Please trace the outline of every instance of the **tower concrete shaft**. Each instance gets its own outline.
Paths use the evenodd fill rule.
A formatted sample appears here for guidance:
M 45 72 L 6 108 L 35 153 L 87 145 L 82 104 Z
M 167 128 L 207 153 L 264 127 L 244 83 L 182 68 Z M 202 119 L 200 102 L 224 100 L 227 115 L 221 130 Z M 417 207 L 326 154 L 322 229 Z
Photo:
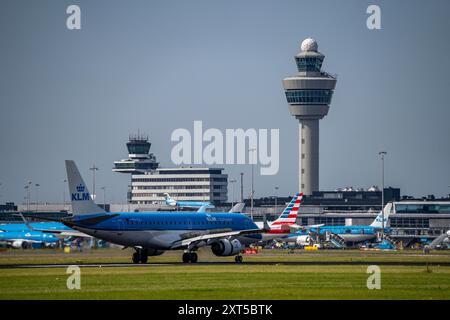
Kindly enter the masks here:
M 314 119 L 312 120 L 300 120 L 299 127 L 299 170 L 300 174 L 299 189 L 305 194 L 310 195 L 314 191 L 319 190 L 319 119 Z
M 290 112 L 300 123 L 299 136 L 299 190 L 306 195 L 310 195 L 315 191 L 319 191 L 319 120 L 328 114 L 329 108 L 336 83 L 336 77 L 320 70 L 325 56 L 318 51 L 318 46 L 315 40 L 308 38 L 303 41 L 301 47 L 301 52 L 294 57 L 299 71 L 297 75 L 283 79 L 283 85 Z

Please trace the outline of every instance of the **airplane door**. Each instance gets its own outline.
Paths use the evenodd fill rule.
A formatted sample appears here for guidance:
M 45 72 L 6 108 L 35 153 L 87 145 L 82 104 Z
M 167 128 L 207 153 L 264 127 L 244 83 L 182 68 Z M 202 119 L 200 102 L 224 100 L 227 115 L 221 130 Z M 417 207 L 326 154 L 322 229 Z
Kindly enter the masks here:
M 192 230 L 193 228 L 193 223 L 192 219 L 187 219 L 187 228 L 188 230 Z
M 121 235 L 124 230 L 125 230 L 125 226 L 126 222 L 124 218 L 119 218 L 117 219 L 118 235 Z

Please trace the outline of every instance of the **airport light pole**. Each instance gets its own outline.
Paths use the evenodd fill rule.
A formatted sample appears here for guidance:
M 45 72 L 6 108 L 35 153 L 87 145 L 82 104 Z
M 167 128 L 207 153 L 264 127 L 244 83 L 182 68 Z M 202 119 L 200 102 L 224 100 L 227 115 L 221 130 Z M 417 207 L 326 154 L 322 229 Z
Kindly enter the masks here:
M 238 181 L 235 179 L 230 179 L 230 181 L 232 192 L 232 196 L 231 207 L 235 206 L 234 205 L 234 184 Z
M 94 202 L 96 197 L 95 190 L 95 172 L 99 170 L 99 168 L 95 166 L 95 162 L 91 168 L 88 169 L 92 171 L 93 171 L 93 183 L 92 198 Z
M 240 202 L 242 203 L 244 202 L 243 183 L 243 177 L 244 173 L 242 171 L 240 174 Z
M 27 212 L 31 211 L 30 210 L 30 187 L 32 183 L 29 179 L 28 181 L 28 184 L 24 187 L 26 191 L 26 195 L 27 203 L 26 201 L 27 207 Z
M 65 178 L 63 181 L 63 206 L 65 209 L 66 199 L 66 193 L 67 181 Z
M 100 188 L 103 190 L 103 208 L 106 212 L 106 187 L 104 186 Z
M 37 184 L 35 184 L 36 192 L 35 190 L 36 194 L 36 210 L 34 211 L 38 212 L 39 195 L 39 190 L 40 184 L 35 183 Z
M 277 207 L 277 199 L 279 187 L 277 186 L 275 186 L 275 213 L 279 212 L 276 210 L 278 210 Z
M 254 151 L 256 151 L 256 148 L 252 148 L 248 151 L 251 152 L 251 210 L 250 212 L 251 218 L 253 221 L 253 214 L 254 196 Z
M 382 191 L 381 189 L 382 195 L 381 207 L 382 217 L 382 241 L 384 238 L 385 225 L 384 214 L 384 158 L 387 153 L 388 152 L 382 151 L 380 151 L 379 154 L 381 156 L 382 168 Z

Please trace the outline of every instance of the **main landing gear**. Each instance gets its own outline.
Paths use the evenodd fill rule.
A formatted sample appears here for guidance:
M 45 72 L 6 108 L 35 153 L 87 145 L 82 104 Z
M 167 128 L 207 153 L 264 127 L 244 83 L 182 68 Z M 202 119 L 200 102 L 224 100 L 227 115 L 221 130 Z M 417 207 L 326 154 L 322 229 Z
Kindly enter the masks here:
M 133 253 L 132 258 L 133 263 L 138 264 L 140 263 L 145 264 L 148 262 L 148 250 L 146 249 L 134 249 L 137 251 Z
M 243 257 L 242 255 L 239 255 L 235 256 L 235 262 L 238 263 L 242 263 L 243 261 Z
M 184 252 L 182 257 L 183 263 L 196 263 L 198 259 L 198 256 L 196 252 Z

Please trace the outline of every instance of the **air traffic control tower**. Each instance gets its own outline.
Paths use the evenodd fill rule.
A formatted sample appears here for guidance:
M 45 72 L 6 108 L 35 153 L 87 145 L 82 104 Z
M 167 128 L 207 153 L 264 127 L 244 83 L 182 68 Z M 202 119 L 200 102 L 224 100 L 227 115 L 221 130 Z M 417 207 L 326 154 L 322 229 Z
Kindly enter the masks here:
M 299 189 L 306 195 L 311 195 L 313 191 L 319 191 L 319 120 L 328 114 L 329 108 L 336 83 L 336 77 L 320 70 L 325 56 L 319 52 L 317 42 L 311 38 L 306 38 L 301 45 L 301 52 L 294 57 L 299 71 L 297 75 L 283 79 L 283 84 L 290 112 L 292 116 L 299 120 Z

